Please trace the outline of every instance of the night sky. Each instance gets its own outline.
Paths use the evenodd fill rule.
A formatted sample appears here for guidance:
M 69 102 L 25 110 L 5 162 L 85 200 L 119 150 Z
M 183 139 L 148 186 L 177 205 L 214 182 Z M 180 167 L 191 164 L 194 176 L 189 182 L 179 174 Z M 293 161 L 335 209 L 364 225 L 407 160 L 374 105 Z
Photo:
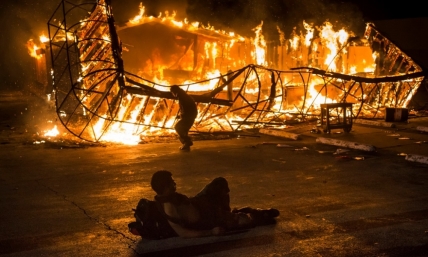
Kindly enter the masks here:
M 362 32 L 367 21 L 428 16 L 422 1 L 405 1 L 402 5 L 395 4 L 391 1 L 347 0 L 255 0 L 158 0 L 142 2 L 148 14 L 157 16 L 159 12 L 167 10 L 177 10 L 178 19 L 187 18 L 191 21 L 198 21 L 228 30 L 233 30 L 237 33 L 246 36 L 253 36 L 253 29 L 263 20 L 264 24 L 263 29 L 266 38 L 278 37 L 275 33 L 277 25 L 285 32 L 286 36 L 290 34 L 293 27 L 300 26 L 303 20 L 319 24 L 328 20 L 338 27 L 344 27 L 358 34 Z M 26 42 L 30 39 L 37 39 L 40 34 L 47 31 L 47 22 L 55 9 L 59 4 L 60 0 L 0 0 L 0 19 L 2 26 L 2 38 L 0 48 L 1 59 L 0 64 L 0 78 L 2 82 L 0 90 L 21 90 L 34 81 L 34 59 L 29 56 L 26 49 Z M 121 24 L 138 14 L 138 6 L 141 0 L 112 0 L 114 14 L 117 23 Z M 84 0 L 69 0 L 75 2 Z

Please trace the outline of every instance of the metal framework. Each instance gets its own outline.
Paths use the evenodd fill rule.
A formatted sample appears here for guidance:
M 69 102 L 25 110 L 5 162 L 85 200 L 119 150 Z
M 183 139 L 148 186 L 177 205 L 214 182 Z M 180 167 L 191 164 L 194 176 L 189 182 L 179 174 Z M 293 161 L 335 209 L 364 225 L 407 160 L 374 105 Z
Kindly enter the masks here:
M 52 69 L 52 82 L 55 93 L 56 111 L 61 122 L 72 134 L 84 140 L 96 142 L 104 140 L 109 131 L 125 131 L 134 135 L 145 135 L 154 132 L 164 133 L 172 129 L 178 112 L 178 104 L 169 91 L 169 86 L 156 83 L 126 71 L 126 65 L 121 58 L 122 50 L 120 40 L 116 31 L 111 5 L 109 0 L 77 4 L 63 0 L 54 13 L 48 23 Z M 197 102 L 199 114 L 192 130 L 199 132 L 234 131 L 245 128 L 257 128 L 267 125 L 283 125 L 292 119 L 304 120 L 309 117 L 320 116 L 320 104 L 335 102 L 346 102 L 353 103 L 353 118 L 382 118 L 385 107 L 406 107 L 424 77 L 422 69 L 379 32 L 369 23 L 364 37 L 378 54 L 376 71 L 372 73 L 352 75 L 331 72 L 311 67 L 297 67 L 285 71 L 252 64 L 210 80 L 200 81 L 194 84 L 203 85 L 216 82 L 215 89 L 203 92 L 188 92 Z M 192 84 L 179 85 L 185 90 L 191 88 Z

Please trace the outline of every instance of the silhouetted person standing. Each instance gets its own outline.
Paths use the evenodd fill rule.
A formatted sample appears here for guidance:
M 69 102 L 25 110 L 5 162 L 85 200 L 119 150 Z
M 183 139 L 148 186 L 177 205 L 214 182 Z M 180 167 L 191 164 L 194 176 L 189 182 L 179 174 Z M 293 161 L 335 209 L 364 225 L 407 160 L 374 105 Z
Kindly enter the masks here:
M 194 99 L 190 96 L 182 89 L 176 85 L 170 87 L 170 92 L 178 99 L 180 108 L 179 120 L 174 127 L 178 135 L 180 140 L 183 145 L 179 148 L 182 150 L 189 150 L 193 143 L 191 139 L 188 135 L 188 133 L 194 122 L 196 118 L 198 113 L 196 105 Z

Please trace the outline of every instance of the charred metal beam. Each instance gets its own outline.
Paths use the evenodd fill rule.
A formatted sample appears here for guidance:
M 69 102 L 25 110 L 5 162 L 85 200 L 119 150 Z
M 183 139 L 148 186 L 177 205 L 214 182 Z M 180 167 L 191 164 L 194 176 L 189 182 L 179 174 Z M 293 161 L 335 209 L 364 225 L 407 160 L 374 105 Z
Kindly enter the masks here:
M 382 77 L 370 78 L 356 76 L 344 74 L 328 71 L 318 69 L 310 67 L 297 67 L 289 69 L 294 71 L 302 70 L 306 70 L 311 72 L 314 74 L 321 75 L 327 77 L 336 78 L 344 80 L 351 81 L 367 83 L 380 83 L 397 82 L 410 79 L 420 78 L 425 76 L 425 72 L 420 71 L 420 72 L 411 73 L 402 75 L 392 76 L 386 76 Z
M 145 86 L 143 87 L 136 87 L 126 86 L 124 87 L 127 93 L 132 94 L 143 95 L 147 96 L 158 97 L 168 99 L 175 99 L 175 98 L 170 92 L 160 91 L 150 87 L 146 86 L 134 81 L 133 84 L 138 85 Z M 222 99 L 218 99 L 210 97 L 207 95 L 200 95 L 190 94 L 189 93 L 196 102 L 203 103 L 220 105 L 225 106 L 230 106 L 234 103 L 231 101 Z M 128 78 L 127 81 L 131 81 Z

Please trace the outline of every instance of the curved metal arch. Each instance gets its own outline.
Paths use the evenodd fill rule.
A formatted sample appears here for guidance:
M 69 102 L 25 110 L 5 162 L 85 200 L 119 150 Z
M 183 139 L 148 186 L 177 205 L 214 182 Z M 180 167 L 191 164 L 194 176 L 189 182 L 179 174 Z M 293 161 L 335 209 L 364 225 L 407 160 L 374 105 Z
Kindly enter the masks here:
M 111 41 L 98 37 L 79 37 L 75 32 L 75 41 L 67 38 L 57 44 L 51 37 L 52 66 L 54 70 L 54 87 L 56 91 L 55 98 L 59 119 L 68 131 L 81 139 L 94 142 L 102 141 L 112 128 L 122 129 L 126 127 L 132 127 L 129 133 L 140 135 L 157 128 L 161 133 L 172 130 L 178 110 L 178 104 L 169 92 L 167 85 L 161 85 L 126 71 L 121 58 L 121 49 L 109 3 L 99 0 L 92 8 L 101 15 L 99 19 L 86 19 L 92 23 L 74 23 L 70 27 L 81 26 L 81 30 L 90 29 L 98 30 L 101 26 L 91 27 L 91 24 L 102 23 L 108 26 Z M 188 91 L 195 99 L 200 113 L 191 131 L 198 132 L 235 131 L 244 128 L 258 128 L 268 124 L 286 124 L 289 115 L 299 116 L 303 120 L 308 116 L 319 115 L 316 105 L 327 102 L 330 91 L 339 92 L 334 100 L 339 102 L 354 101 L 355 117 L 376 118 L 386 105 L 380 99 L 381 90 L 385 89 L 396 93 L 396 99 L 390 99 L 390 104 L 400 105 L 406 102 L 410 93 L 397 94 L 408 89 L 413 92 L 425 75 L 421 71 L 398 76 L 368 78 L 325 71 L 309 67 L 298 67 L 286 71 L 252 64 L 212 79 L 217 81 L 217 87 L 206 92 Z M 89 52 L 85 59 L 81 59 L 80 50 L 95 47 L 99 41 L 108 48 L 98 56 Z M 297 103 L 292 102 L 292 93 L 296 88 L 303 91 L 303 100 Z M 72 30 L 53 25 L 48 28 L 57 29 L 54 35 L 58 35 L 61 29 L 67 35 Z M 179 85 L 187 90 L 193 85 L 207 83 L 211 80 L 204 80 L 190 84 Z M 233 84 L 232 96 L 225 96 L 224 90 Z M 85 71 L 82 67 L 87 64 L 94 64 L 93 70 Z M 63 11 L 64 22 L 73 11 Z M 315 88 L 315 94 L 310 96 L 309 88 Z M 251 84 L 253 90 L 245 90 Z

